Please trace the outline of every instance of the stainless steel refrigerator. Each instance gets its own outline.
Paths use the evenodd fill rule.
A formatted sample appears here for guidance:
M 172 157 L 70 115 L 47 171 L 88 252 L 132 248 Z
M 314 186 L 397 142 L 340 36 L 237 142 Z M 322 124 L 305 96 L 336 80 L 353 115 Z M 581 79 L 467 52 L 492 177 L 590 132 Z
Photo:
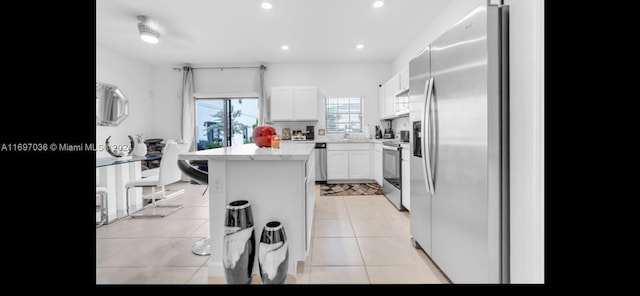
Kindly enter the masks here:
M 508 71 L 507 40 L 508 6 L 482 5 L 471 12 L 433 42 L 418 56 L 410 62 L 410 120 L 413 126 L 411 141 L 410 180 L 411 215 L 410 220 L 412 243 L 426 252 L 453 283 L 509 283 L 508 212 Z

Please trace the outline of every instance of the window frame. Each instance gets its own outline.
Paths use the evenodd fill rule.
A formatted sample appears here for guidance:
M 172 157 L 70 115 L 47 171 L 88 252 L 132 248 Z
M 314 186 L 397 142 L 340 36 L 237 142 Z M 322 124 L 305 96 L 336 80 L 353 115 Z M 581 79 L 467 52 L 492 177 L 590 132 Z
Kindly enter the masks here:
M 258 99 L 258 113 L 257 117 L 259 122 L 260 118 L 261 106 L 261 98 L 258 93 L 247 92 L 249 93 L 239 93 L 217 94 L 213 94 L 197 93 L 193 95 L 194 101 L 194 106 L 193 110 L 194 114 L 194 120 L 198 119 L 197 118 L 197 101 L 204 100 L 216 100 L 223 101 L 223 117 L 225 120 L 229 119 L 228 112 L 228 107 L 225 105 L 229 104 L 230 100 L 237 99 Z M 196 151 L 203 151 L 205 150 L 197 150 L 198 146 L 198 129 L 199 127 L 196 123 L 194 133 L 194 138 L 196 138 Z M 230 141 L 226 135 L 222 142 L 222 148 L 226 147 L 230 147 L 228 143 Z M 229 123 L 224 122 L 223 127 L 225 134 L 228 132 L 228 128 Z M 253 136 L 252 135 L 248 135 L 248 138 Z
M 326 134 L 333 134 L 333 135 L 345 133 L 345 130 L 340 130 L 336 131 L 329 129 L 329 115 L 349 115 L 349 120 L 347 125 L 351 125 L 354 123 L 360 123 L 360 131 L 352 131 L 347 128 L 349 134 L 360 134 L 364 133 L 365 126 L 364 121 L 364 96 L 328 96 L 325 97 L 324 108 L 325 116 L 324 114 L 325 124 L 325 128 Z M 353 99 L 358 99 L 360 108 L 358 112 L 352 112 L 350 107 L 348 112 L 339 112 L 340 106 L 344 106 L 344 103 L 340 104 L 340 99 L 347 99 L 347 107 L 353 104 L 349 102 Z M 329 112 L 328 108 L 330 105 L 334 105 L 338 106 L 338 110 L 335 112 Z M 359 116 L 359 122 L 351 121 L 351 116 L 354 115 Z M 336 104 L 330 103 L 328 102 L 333 99 L 337 100 Z

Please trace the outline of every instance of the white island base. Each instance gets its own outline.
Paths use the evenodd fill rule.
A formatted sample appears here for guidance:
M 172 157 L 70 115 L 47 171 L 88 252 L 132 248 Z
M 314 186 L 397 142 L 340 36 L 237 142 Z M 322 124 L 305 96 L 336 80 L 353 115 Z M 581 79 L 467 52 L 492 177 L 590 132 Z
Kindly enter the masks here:
M 237 200 L 249 200 L 252 210 L 256 245 L 253 274 L 259 274 L 258 259 L 258 247 L 262 231 L 268 221 L 280 221 L 285 230 L 289 248 L 289 262 L 288 273 L 295 275 L 297 271 L 297 262 L 305 260 L 309 250 L 315 198 L 314 144 L 301 144 L 283 147 L 279 149 L 265 148 L 257 148 L 253 143 L 240 146 L 199 151 L 179 155 L 179 159 L 196 160 L 208 160 L 209 183 L 210 247 L 211 252 L 208 271 L 209 277 L 225 277 L 221 258 L 226 206 L 229 202 Z

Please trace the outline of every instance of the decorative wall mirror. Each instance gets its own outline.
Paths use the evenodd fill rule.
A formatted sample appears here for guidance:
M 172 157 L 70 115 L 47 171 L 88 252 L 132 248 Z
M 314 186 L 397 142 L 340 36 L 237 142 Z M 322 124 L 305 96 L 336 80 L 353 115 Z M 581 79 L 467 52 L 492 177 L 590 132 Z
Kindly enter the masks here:
M 96 84 L 96 124 L 100 126 L 118 126 L 128 115 L 128 100 L 120 90 L 116 86 L 98 82 Z

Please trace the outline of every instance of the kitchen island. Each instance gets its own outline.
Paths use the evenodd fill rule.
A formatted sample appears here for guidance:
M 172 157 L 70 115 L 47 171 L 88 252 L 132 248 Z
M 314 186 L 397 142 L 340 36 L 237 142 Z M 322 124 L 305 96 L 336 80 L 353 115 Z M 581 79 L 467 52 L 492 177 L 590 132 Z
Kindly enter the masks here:
M 315 199 L 315 159 L 313 143 L 292 145 L 283 145 L 280 149 L 260 148 L 253 144 L 198 151 L 180 154 L 178 159 L 189 160 L 208 160 L 209 184 L 210 250 L 211 252 L 208 273 L 211 278 L 225 276 L 221 258 L 222 253 L 226 205 L 233 200 L 248 200 L 252 207 L 256 243 L 257 247 L 263 228 L 267 222 L 276 220 L 281 222 L 286 232 L 289 248 L 289 274 L 296 274 L 298 261 L 304 261 L 309 251 Z M 252 273 L 259 274 L 257 250 Z

